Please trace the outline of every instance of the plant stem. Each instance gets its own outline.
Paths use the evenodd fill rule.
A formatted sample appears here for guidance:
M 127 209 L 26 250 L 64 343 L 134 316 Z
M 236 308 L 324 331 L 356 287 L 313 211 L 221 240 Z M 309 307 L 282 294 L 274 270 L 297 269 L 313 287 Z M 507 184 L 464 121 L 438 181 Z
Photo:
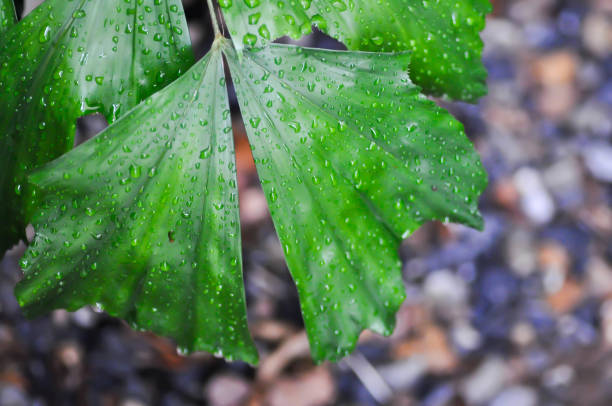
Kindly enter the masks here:
M 213 26 L 214 33 L 216 38 L 223 35 L 220 32 L 219 28 L 219 24 L 216 15 L 215 9 L 212 0 L 207 0 L 211 22 Z

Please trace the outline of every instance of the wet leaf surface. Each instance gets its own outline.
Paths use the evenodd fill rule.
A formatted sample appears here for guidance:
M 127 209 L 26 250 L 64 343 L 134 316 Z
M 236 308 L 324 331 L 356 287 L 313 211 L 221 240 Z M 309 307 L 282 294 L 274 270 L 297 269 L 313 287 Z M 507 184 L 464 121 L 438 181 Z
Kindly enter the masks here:
M 14 5 L 13 0 L 0 0 L 0 32 L 4 32 L 16 23 L 16 14 Z
M 56 308 L 75 310 L 87 304 L 97 303 L 111 315 L 123 318 L 137 328 L 149 330 L 175 339 L 180 349 L 187 351 L 205 350 L 232 359 L 238 358 L 253 363 L 258 359 L 247 326 L 242 270 L 241 245 L 235 163 L 229 107 L 220 51 L 210 53 L 179 79 L 141 104 L 96 137 L 50 164 L 31 177 L 43 202 L 33 219 L 37 235 L 22 262 L 26 277 L 17 285 L 16 294 L 26 315 L 35 316 Z
M 31 196 L 25 185 L 26 175 L 37 167 L 57 157 L 72 148 L 76 119 L 84 114 L 99 112 L 112 122 L 143 99 L 170 82 L 193 63 L 187 27 L 180 0 L 131 1 L 119 2 L 113 8 L 104 0 L 47 0 L 24 19 L 3 34 L 0 46 L 0 85 L 4 95 L 0 101 L 0 150 L 3 157 L 0 167 L 0 216 L 6 220 L 0 230 L 0 251 L 4 251 L 23 238 Z M 3 1 L 3 11 L 9 4 Z
M 289 268 L 296 283 L 313 356 L 317 360 L 340 358 L 352 350 L 361 331 L 367 327 L 381 334 L 390 334 L 394 328 L 395 313 L 405 296 L 397 251 L 400 242 L 426 220 L 454 221 L 481 228 L 483 222 L 477 211 L 477 199 L 486 184 L 486 176 L 475 151 L 458 121 L 420 94 L 420 89 L 411 83 L 405 69 L 409 62 L 409 54 L 386 54 L 328 51 L 280 45 L 270 45 L 262 50 L 246 51 L 241 57 L 228 47 L 226 51 L 243 117 L 258 171 Z
M 469 0 L 463 1 L 441 0 L 386 0 L 382 1 L 362 0 L 312 0 L 292 1 L 260 0 L 219 0 L 220 4 L 236 47 L 259 47 L 270 41 L 286 35 L 296 39 L 311 32 L 312 25 L 342 42 L 351 50 L 376 51 L 412 51 L 411 79 L 428 93 L 473 102 L 486 93 L 486 72 L 480 60 L 482 44 L 479 34 L 485 23 L 485 14 L 491 11 L 489 0 Z
M 26 314 L 36 315 L 58 307 L 73 310 L 96 301 L 112 314 L 126 319 L 136 326 L 175 338 L 183 350 L 205 350 L 254 363 L 257 357 L 248 333 L 242 283 L 235 168 L 225 82 L 220 62 L 222 49 L 229 62 L 255 160 L 287 262 L 298 289 L 313 358 L 337 360 L 352 350 L 361 331 L 368 328 L 385 335 L 392 333 L 396 312 L 404 297 L 398 253 L 399 243 L 422 223 L 432 219 L 461 222 L 474 227 L 483 226 L 476 202 L 487 180 L 477 156 L 460 123 L 423 96 L 404 71 L 410 55 L 327 51 L 278 45 L 244 53 L 241 59 L 228 41 L 220 38 L 206 57 L 181 78 L 137 107 L 95 138 L 32 175 L 42 205 L 33 218 L 37 236 L 24 258 L 25 279 L 18 285 L 17 294 Z

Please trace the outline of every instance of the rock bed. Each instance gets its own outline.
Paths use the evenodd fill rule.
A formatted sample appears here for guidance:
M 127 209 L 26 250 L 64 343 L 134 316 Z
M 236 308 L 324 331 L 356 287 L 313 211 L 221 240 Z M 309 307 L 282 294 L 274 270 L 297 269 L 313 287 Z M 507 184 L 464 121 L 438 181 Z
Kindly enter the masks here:
M 74 313 L 59 311 L 31 322 L 22 318 L 11 290 L 20 276 L 18 260 L 24 248 L 23 244 L 10 251 L 0 265 L 0 405 L 261 405 L 377 405 L 467 406 L 608 405 L 612 402 L 612 171 L 612 8 L 609 1 L 498 0 L 483 37 L 485 42 L 484 60 L 489 72 L 489 95 L 476 106 L 442 102 L 462 121 L 481 154 L 490 178 L 490 186 L 480 202 L 487 228 L 481 233 L 457 225 L 426 224 L 401 246 L 408 298 L 398 315 L 398 326 L 393 336 L 385 339 L 365 332 L 355 353 L 338 364 L 313 365 L 309 358 L 296 295 L 271 224 L 244 138 L 238 137 L 238 144 L 246 280 L 251 326 L 263 359 L 258 369 L 239 363 L 227 363 L 204 353 L 182 358 L 168 340 L 132 331 L 123 323 L 86 307 Z M 211 38 L 205 24 L 193 24 L 190 31 L 200 54 Z M 205 20 L 203 3 L 184 1 L 191 21 Z M 305 44 L 332 47 L 338 45 L 318 34 L 305 39 Z

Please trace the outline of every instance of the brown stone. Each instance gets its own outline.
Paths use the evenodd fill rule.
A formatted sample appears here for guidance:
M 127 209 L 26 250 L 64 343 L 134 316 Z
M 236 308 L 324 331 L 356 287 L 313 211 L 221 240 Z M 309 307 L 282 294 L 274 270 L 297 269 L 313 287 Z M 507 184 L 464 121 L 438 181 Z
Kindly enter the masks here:
M 574 54 L 568 51 L 558 51 L 541 57 L 534 62 L 532 71 L 534 78 L 538 84 L 545 86 L 552 86 L 565 85 L 574 81 L 577 69 L 577 59 Z
M 396 347 L 393 351 L 394 358 L 405 358 L 416 355 L 422 356 L 426 358 L 429 370 L 435 373 L 443 373 L 451 371 L 456 367 L 458 361 L 456 355 L 451 349 L 444 331 L 439 327 L 434 324 L 430 324 L 422 328 L 424 329 L 415 337 L 407 340 Z
M 538 264 L 541 270 L 548 270 L 552 269 L 560 271 L 564 276 L 569 270 L 571 259 L 567 251 L 562 245 L 552 241 L 544 242 L 539 248 L 538 253 Z
M 320 406 L 333 404 L 336 394 L 334 381 L 330 372 L 326 367 L 322 366 L 302 374 L 292 377 L 284 377 L 278 380 L 275 384 L 271 386 L 266 398 L 265 404 L 271 406 Z
M 547 302 L 552 310 L 559 314 L 563 314 L 570 311 L 581 301 L 584 296 L 584 290 L 579 284 L 569 278 L 561 288 L 547 297 Z

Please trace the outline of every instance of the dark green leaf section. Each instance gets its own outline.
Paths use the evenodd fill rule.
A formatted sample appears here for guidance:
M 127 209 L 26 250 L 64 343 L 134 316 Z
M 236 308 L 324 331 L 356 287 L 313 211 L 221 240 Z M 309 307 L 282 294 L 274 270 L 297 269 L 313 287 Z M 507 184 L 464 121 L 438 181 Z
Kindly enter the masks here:
M 14 0 L 0 0 L 0 33 L 2 33 L 15 24 L 17 20 L 16 17 L 15 7 L 13 1 Z
M 30 178 L 37 186 L 42 206 L 34 215 L 35 239 L 22 261 L 26 276 L 15 289 L 19 302 L 28 317 L 40 315 L 54 308 L 75 310 L 84 305 L 97 303 L 110 314 L 125 319 L 137 328 L 149 330 L 176 339 L 178 346 L 186 351 L 205 350 L 232 359 L 237 358 L 253 363 L 257 362 L 257 354 L 248 331 L 242 273 L 241 248 L 235 162 L 229 107 L 220 50 L 216 49 L 179 79 L 132 110 L 98 136 L 34 173 Z
M 397 250 L 399 242 L 425 221 L 433 219 L 458 222 L 477 228 L 483 226 L 476 201 L 486 185 L 486 176 L 478 157 L 461 124 L 449 114 L 421 95 L 418 87 L 412 84 L 406 72 L 410 57 L 407 53 L 389 54 L 326 51 L 279 45 L 270 45 L 262 50 L 245 51 L 240 57 L 229 47 L 225 49 L 259 174 L 288 264 L 299 291 L 303 315 L 314 359 L 337 359 L 350 352 L 364 327 L 388 335 L 393 329 L 396 311 L 404 298 L 404 293 Z
M 98 112 L 104 114 L 111 122 L 143 99 L 173 80 L 193 63 L 188 32 L 180 0 L 47 0 L 18 24 L 3 34 L 0 46 L 0 115 L 0 218 L 4 219 L 0 228 L 0 253 L 22 238 L 27 219 L 26 208 L 32 199 L 25 187 L 26 176 L 33 169 L 61 155 L 72 147 L 76 119 L 84 114 Z
M 220 0 L 228 26 L 237 47 L 261 46 L 268 41 L 286 35 L 296 38 L 309 33 L 312 24 L 344 43 L 350 50 L 375 51 L 413 51 L 410 69 L 411 79 L 427 93 L 473 102 L 486 93 L 486 72 L 480 60 L 483 45 L 479 35 L 485 24 L 485 15 L 492 9 L 488 0 L 312 0 L 288 1 L 266 0 Z

